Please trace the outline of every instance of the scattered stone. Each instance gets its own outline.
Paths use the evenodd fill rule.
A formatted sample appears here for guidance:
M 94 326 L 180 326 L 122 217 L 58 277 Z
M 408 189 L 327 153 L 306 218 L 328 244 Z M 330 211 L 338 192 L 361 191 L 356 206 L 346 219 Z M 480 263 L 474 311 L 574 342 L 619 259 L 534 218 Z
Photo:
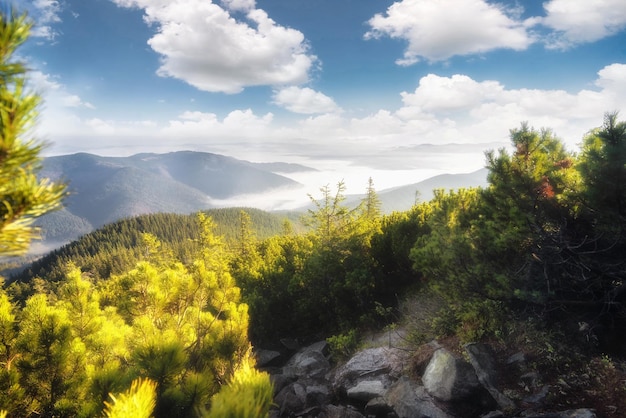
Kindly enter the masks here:
M 257 349 L 255 352 L 256 363 L 258 367 L 268 367 L 273 365 L 281 359 L 281 353 L 275 350 Z
M 329 383 L 319 382 L 308 382 L 304 381 L 306 382 L 301 382 L 305 385 L 306 395 L 306 406 L 319 405 L 324 405 L 330 403 L 331 399 L 331 389 Z
M 357 353 L 345 364 L 336 370 L 333 382 L 334 386 L 339 389 L 347 389 L 347 387 L 355 385 L 358 381 L 363 380 L 371 379 L 372 376 L 383 375 L 389 376 L 391 380 L 400 376 L 406 363 L 406 352 L 395 349 L 381 347 L 376 348 L 366 349 Z
M 465 345 L 465 349 L 474 370 L 479 381 L 497 403 L 499 408 L 506 410 L 511 410 L 515 408 L 514 402 L 497 389 L 498 373 L 494 354 L 491 348 L 484 344 L 471 343 Z
M 353 387 L 347 388 L 347 394 L 348 398 L 366 402 L 374 398 L 381 397 L 386 391 L 385 386 L 382 381 L 378 380 L 363 380 L 365 381 L 360 381 Z
M 429 393 L 439 400 L 447 402 L 464 400 L 476 394 L 481 387 L 473 368 L 466 362 L 456 357 L 446 349 L 440 349 L 435 351 L 432 358 L 427 367 L 422 378 L 424 386 Z
M 383 396 L 377 397 L 372 399 L 368 401 L 364 409 L 365 414 L 368 416 L 372 416 L 379 417 L 388 416 L 393 413 L 395 414 L 393 410 L 387 403 Z
M 324 377 L 331 367 L 328 360 L 320 351 L 304 348 L 294 355 L 283 368 L 283 374 L 287 376 L 311 378 L 319 378 Z
M 389 405 L 399 418 L 427 417 L 432 418 L 455 418 L 449 414 L 437 405 L 434 400 L 426 391 L 423 387 L 419 386 L 414 382 L 403 376 L 388 390 L 384 397 L 385 401 Z
M 364 418 L 364 415 L 363 415 L 351 407 L 345 406 L 326 405 L 320 409 L 321 411 L 317 418 Z
M 286 376 L 281 373 L 279 374 L 271 374 L 270 379 L 273 385 L 274 389 L 274 394 L 277 394 L 284 388 L 295 381 L 295 378 L 290 376 Z

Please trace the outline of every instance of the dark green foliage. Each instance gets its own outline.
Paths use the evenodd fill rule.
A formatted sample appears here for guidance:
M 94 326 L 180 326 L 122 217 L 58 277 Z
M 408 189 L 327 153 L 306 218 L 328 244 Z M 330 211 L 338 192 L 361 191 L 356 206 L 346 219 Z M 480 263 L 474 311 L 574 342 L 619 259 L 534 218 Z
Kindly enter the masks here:
M 143 257 L 145 249 L 142 244 L 142 233 L 149 233 L 158 238 L 174 256 L 182 260 L 189 260 L 191 255 L 197 248 L 197 243 L 192 239 L 197 235 L 198 228 L 194 215 L 185 215 L 161 213 L 126 219 L 107 225 L 47 255 L 24 271 L 12 277 L 11 281 L 26 283 L 37 277 L 45 277 L 47 282 L 57 282 L 63 277 L 65 265 L 70 261 L 81 267 L 83 271 L 96 279 L 102 279 L 127 270 Z M 276 215 L 257 209 L 227 208 L 207 211 L 216 222 L 216 233 L 225 236 L 228 245 L 236 245 L 240 232 L 238 228 L 240 212 L 245 210 L 254 225 L 256 237 L 264 238 L 281 232 L 287 215 Z
M 476 339 L 501 334 L 504 321 L 510 313 L 534 312 L 548 319 L 563 318 L 570 321 L 590 321 L 604 350 L 618 350 L 614 336 L 623 325 L 626 270 L 623 202 L 626 195 L 623 181 L 626 171 L 626 124 L 616 122 L 616 115 L 608 115 L 603 128 L 595 130 L 586 138 L 583 151 L 578 157 L 566 151 L 560 141 L 548 130 L 536 131 L 524 124 L 511 132 L 513 154 L 501 149 L 497 155 L 490 151 L 487 156 L 489 186 L 484 189 L 445 193 L 437 191 L 433 200 L 424 206 L 426 228 L 410 253 L 416 272 L 450 304 L 440 329 L 452 330 L 465 339 Z

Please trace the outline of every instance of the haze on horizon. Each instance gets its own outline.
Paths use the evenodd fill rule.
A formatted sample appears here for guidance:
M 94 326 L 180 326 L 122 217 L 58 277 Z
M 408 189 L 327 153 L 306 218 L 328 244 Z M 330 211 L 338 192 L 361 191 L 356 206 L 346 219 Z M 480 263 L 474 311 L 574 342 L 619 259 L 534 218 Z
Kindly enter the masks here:
M 35 23 L 32 37 L 19 53 L 31 69 L 31 86 L 45 98 L 36 135 L 50 143 L 47 155 L 89 152 L 101 155 L 130 155 L 135 153 L 186 150 L 213 152 L 255 162 L 295 162 L 321 170 L 315 176 L 301 179 L 318 187 L 344 179 L 350 193 L 362 193 L 370 176 L 378 189 L 414 183 L 437 174 L 472 172 L 484 166 L 484 150 L 508 146 L 510 129 L 525 121 L 535 128 L 549 127 L 574 151 L 587 131 L 601 124 L 605 112 L 616 111 L 626 118 L 626 3 L 621 0 L 551 0 L 541 1 L 429 0 L 221 0 L 17 0 L 16 9 L 27 11 Z

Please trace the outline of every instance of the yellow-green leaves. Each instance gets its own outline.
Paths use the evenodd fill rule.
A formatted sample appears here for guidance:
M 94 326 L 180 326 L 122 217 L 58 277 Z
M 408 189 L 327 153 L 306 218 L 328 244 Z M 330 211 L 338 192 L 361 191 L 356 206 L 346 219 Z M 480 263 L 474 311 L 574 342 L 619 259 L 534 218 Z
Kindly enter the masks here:
M 24 15 L 18 16 L 14 13 L 8 16 L 0 12 L 0 255 L 18 255 L 26 252 L 32 240 L 37 238 L 38 231 L 33 225 L 35 218 L 59 207 L 62 199 L 65 195 L 65 186 L 36 177 L 40 167 L 40 152 L 43 145 L 29 137 L 29 132 L 35 121 L 40 100 L 39 96 L 28 91 L 25 76 L 26 71 L 21 63 L 11 60 L 16 49 L 27 39 L 31 24 Z
M 116 395 L 110 394 L 111 402 L 105 402 L 106 406 L 104 413 L 107 418 L 150 418 L 155 407 L 156 401 L 156 384 L 148 379 L 137 379 L 132 382 L 131 386 L 126 392 Z
M 231 380 L 227 386 L 223 387 L 221 391 L 213 397 L 210 412 L 207 418 L 264 418 L 268 416 L 269 411 L 273 398 L 273 388 L 268 374 L 257 370 L 252 365 L 252 363 L 248 358 L 236 369 Z

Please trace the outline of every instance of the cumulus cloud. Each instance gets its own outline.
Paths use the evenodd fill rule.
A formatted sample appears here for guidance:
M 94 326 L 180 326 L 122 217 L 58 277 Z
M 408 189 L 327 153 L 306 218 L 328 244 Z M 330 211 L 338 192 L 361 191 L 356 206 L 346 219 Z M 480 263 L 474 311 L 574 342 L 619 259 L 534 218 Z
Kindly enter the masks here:
M 256 4 L 255 0 L 221 0 L 221 2 L 227 9 L 235 11 L 248 11 L 254 9 Z
M 384 14 L 377 14 L 368 21 L 371 28 L 365 35 L 366 39 L 379 38 L 383 36 L 404 40 L 408 43 L 402 59 L 396 60 L 399 65 L 411 65 L 422 59 L 430 61 L 443 61 L 455 55 L 464 55 L 482 53 L 501 48 L 525 50 L 533 41 L 523 23 L 516 18 L 519 14 L 519 9 L 506 9 L 505 6 L 483 0 L 449 0 L 444 2 L 437 0 L 401 0 L 391 5 Z
M 573 94 L 562 90 L 517 89 L 507 89 L 501 83 L 492 80 L 478 81 L 464 75 L 455 75 L 451 77 L 444 77 L 432 74 L 423 77 L 415 91 L 410 93 L 402 93 L 403 107 L 397 111 L 396 115 L 406 121 L 436 121 L 437 126 L 446 121 L 452 121 L 457 131 L 458 140 L 471 142 L 494 141 L 509 129 L 518 126 L 520 122 L 525 121 L 536 127 L 546 127 L 554 129 L 570 147 L 575 148 L 587 130 L 599 124 L 605 112 L 615 110 L 626 110 L 626 66 L 622 64 L 613 64 L 600 70 L 595 84 L 601 89 L 595 90 L 584 89 Z
M 31 32 L 31 36 L 45 39 L 53 42 L 59 34 L 53 25 L 61 22 L 60 14 L 62 9 L 58 0 L 34 0 L 27 8 L 30 15 L 35 20 L 35 25 Z
M 140 7 L 145 13 L 145 21 L 157 27 L 157 32 L 148 42 L 152 49 L 161 55 L 161 65 L 157 73 L 162 76 L 178 78 L 201 90 L 212 92 L 237 93 L 249 86 L 264 85 L 285 85 L 305 83 L 317 60 L 310 52 L 302 32 L 278 25 L 263 10 L 254 8 L 254 0 L 223 0 L 224 8 L 210 1 L 202 0 L 174 0 L 170 1 L 136 0 L 112 0 L 121 7 Z M 228 11 L 245 11 L 245 19 L 237 20 Z
M 295 86 L 285 87 L 274 92 L 273 101 L 276 105 L 283 107 L 292 112 L 303 114 L 315 114 L 332 113 L 340 111 L 339 106 L 335 103 L 333 99 L 321 93 L 309 88 L 302 88 Z
M 626 2 L 621 0 L 585 1 L 559 0 L 551 0 L 543 4 L 547 16 L 537 19 L 537 22 L 555 31 L 547 40 L 547 47 L 552 48 L 565 48 L 582 43 L 592 42 L 617 33 L 626 27 Z

